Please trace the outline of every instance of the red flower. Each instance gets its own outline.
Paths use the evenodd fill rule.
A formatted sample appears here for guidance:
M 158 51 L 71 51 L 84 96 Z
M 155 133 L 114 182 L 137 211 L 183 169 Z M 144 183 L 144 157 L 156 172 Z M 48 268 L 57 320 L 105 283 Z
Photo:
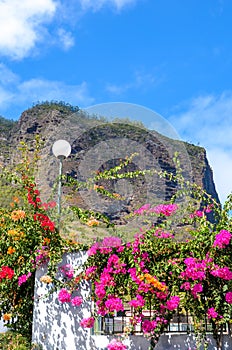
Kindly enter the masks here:
M 14 270 L 7 266 L 2 266 L 0 272 L 0 283 L 1 281 L 1 280 L 5 278 L 12 279 L 14 275 Z

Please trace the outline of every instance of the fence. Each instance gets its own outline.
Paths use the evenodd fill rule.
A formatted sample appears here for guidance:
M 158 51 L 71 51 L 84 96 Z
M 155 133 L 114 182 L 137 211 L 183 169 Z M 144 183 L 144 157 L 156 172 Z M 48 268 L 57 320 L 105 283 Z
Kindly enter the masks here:
M 134 313 L 132 308 L 128 308 L 123 311 L 118 312 L 113 315 L 107 315 L 103 317 L 99 316 L 98 320 L 95 325 L 94 334 L 103 334 L 107 335 L 120 334 L 124 333 L 130 325 L 130 320 Z M 178 310 L 176 314 L 173 317 L 165 333 L 174 333 L 181 334 L 179 333 L 188 334 L 194 332 L 194 323 L 193 318 L 188 312 L 182 313 Z M 144 320 L 150 320 L 155 313 L 151 310 L 143 312 L 144 316 Z M 207 321 L 207 315 L 205 318 L 205 327 L 206 333 L 212 333 L 212 326 Z M 142 335 L 142 324 L 138 324 L 132 334 L 138 335 Z M 223 334 L 228 334 L 229 327 L 225 326 Z

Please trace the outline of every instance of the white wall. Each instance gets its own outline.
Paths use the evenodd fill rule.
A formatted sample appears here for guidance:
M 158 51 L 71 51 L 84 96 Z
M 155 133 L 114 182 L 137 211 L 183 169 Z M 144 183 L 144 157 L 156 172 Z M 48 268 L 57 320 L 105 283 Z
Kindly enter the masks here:
M 80 327 L 79 323 L 82 318 L 90 316 L 91 308 L 91 301 L 85 302 L 80 307 L 74 307 L 68 303 L 61 304 L 57 297 L 57 292 L 47 294 L 52 287 L 41 282 L 39 278 L 47 273 L 47 268 L 45 266 L 37 270 L 35 286 L 35 297 L 33 319 L 33 342 L 42 345 L 43 350 L 105 350 L 111 338 L 115 338 L 117 336 L 105 336 L 93 335 L 91 330 Z M 193 350 L 195 347 L 194 335 L 167 334 L 162 335 L 155 350 Z M 149 347 L 149 341 L 141 336 L 131 336 L 123 342 L 128 346 L 128 350 L 147 350 Z M 85 253 L 73 253 L 65 256 L 61 265 L 69 263 L 74 266 L 81 266 L 86 257 Z M 85 281 L 78 295 L 82 296 L 84 301 L 90 295 L 90 285 Z M 232 349 L 232 342 L 228 335 L 224 339 L 224 350 Z M 216 350 L 215 343 L 210 336 L 210 341 L 209 350 Z

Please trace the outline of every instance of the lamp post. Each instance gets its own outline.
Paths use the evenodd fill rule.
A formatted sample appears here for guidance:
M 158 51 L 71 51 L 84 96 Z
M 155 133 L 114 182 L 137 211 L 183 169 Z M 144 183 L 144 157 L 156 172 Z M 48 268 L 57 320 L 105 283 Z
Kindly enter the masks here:
M 71 145 L 65 140 L 59 139 L 61 140 L 58 140 L 53 144 L 52 149 L 53 154 L 58 158 L 59 162 L 59 171 L 58 190 L 57 208 L 58 212 L 58 223 L 60 222 L 61 208 L 61 194 L 62 176 L 63 160 L 69 156 L 71 152 Z

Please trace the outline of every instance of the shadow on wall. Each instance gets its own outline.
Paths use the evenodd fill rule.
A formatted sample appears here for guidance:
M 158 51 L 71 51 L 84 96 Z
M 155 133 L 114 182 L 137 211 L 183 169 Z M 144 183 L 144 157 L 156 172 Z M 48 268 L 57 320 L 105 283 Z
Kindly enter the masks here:
M 83 329 L 80 325 L 80 321 L 84 318 L 91 316 L 91 299 L 87 300 L 90 295 L 90 284 L 84 281 L 77 293 L 83 300 L 82 306 L 74 307 L 69 303 L 61 303 L 58 299 L 57 292 L 47 294 L 52 290 L 52 285 L 41 282 L 39 279 L 47 273 L 47 267 L 45 265 L 36 271 L 35 290 L 35 297 L 33 319 L 33 335 L 32 339 L 33 343 L 37 344 L 42 346 L 43 350 L 107 350 L 107 346 L 112 338 L 117 338 L 117 335 L 112 336 L 100 335 L 92 335 L 91 329 Z M 156 350 L 186 350 L 195 349 L 195 339 L 194 335 L 168 333 L 161 336 L 156 348 Z M 150 344 L 148 339 L 140 335 L 127 337 L 123 342 L 129 350 L 148 350 Z M 60 266 L 68 264 L 80 269 L 87 257 L 85 252 L 80 253 L 72 253 L 65 255 Z M 227 350 L 232 349 L 232 340 L 228 335 L 224 335 L 223 350 Z M 214 340 L 210 334 L 209 341 L 208 350 L 216 350 L 216 345 Z

